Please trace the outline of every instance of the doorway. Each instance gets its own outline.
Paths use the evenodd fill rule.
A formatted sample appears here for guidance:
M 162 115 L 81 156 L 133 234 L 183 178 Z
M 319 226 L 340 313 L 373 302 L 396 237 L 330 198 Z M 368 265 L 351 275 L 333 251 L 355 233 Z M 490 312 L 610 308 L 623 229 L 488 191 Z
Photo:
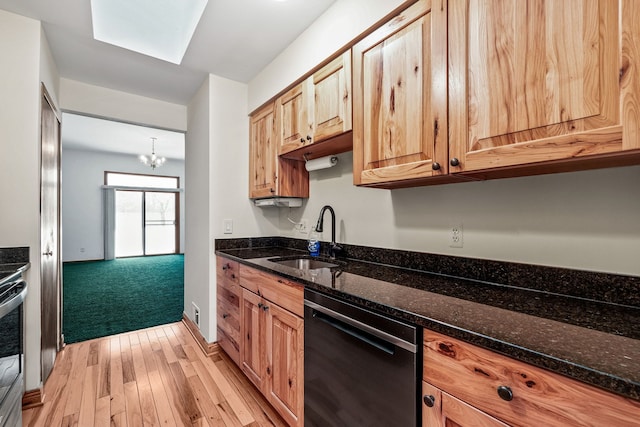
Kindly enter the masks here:
M 105 172 L 105 185 L 115 189 L 115 195 L 114 212 L 107 212 L 106 215 L 114 215 L 115 258 L 126 257 L 171 254 L 179 253 L 179 229 L 179 177 L 175 177 Z

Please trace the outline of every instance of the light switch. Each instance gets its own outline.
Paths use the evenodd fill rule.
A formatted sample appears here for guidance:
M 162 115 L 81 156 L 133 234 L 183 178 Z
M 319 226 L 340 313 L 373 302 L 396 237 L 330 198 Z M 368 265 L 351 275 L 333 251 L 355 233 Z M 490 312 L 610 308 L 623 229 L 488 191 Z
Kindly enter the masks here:
M 231 219 L 227 219 L 223 220 L 223 226 L 224 234 L 232 234 L 233 232 L 233 220 Z

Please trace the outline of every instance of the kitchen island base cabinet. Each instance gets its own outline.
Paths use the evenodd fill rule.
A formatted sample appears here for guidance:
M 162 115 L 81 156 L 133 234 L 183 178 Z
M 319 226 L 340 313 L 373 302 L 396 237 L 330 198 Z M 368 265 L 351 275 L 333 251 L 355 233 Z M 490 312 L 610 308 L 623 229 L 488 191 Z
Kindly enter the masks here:
M 241 369 L 290 426 L 303 426 L 304 394 L 303 362 L 304 342 L 304 320 L 295 313 L 303 311 L 303 290 L 302 286 L 260 271 L 241 266 L 240 279 L 242 290 L 240 323 L 241 347 Z
M 508 425 L 467 404 L 444 392 L 430 384 L 423 382 L 423 400 L 422 407 L 423 427 L 508 427 Z

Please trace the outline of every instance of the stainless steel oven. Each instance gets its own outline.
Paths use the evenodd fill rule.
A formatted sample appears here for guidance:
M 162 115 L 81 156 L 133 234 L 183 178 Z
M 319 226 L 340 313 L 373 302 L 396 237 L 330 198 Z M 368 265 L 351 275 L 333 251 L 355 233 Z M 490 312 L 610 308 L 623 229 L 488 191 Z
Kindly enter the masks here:
M 27 291 L 26 282 L 20 280 L 0 285 L 0 427 L 14 427 L 22 425 L 23 366 L 24 361 L 23 342 L 23 304 Z
M 419 386 L 421 377 L 421 329 L 416 327 L 307 289 L 305 293 L 305 322 L 304 367 L 305 397 L 304 414 L 306 427 L 378 427 L 396 426 L 414 427 L 420 424 Z

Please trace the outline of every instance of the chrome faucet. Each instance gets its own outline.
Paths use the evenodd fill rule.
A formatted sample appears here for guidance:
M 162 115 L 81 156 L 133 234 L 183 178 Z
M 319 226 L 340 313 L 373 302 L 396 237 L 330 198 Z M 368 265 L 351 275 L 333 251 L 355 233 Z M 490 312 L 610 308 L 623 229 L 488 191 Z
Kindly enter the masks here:
M 342 248 L 336 243 L 335 233 L 336 235 L 335 224 L 335 213 L 332 207 L 326 204 L 321 210 L 315 229 L 317 233 L 318 231 L 320 234 L 323 230 L 323 221 L 324 213 L 329 209 L 331 216 L 331 241 L 329 249 L 329 254 L 331 259 L 335 259 L 337 253 L 341 252 Z

